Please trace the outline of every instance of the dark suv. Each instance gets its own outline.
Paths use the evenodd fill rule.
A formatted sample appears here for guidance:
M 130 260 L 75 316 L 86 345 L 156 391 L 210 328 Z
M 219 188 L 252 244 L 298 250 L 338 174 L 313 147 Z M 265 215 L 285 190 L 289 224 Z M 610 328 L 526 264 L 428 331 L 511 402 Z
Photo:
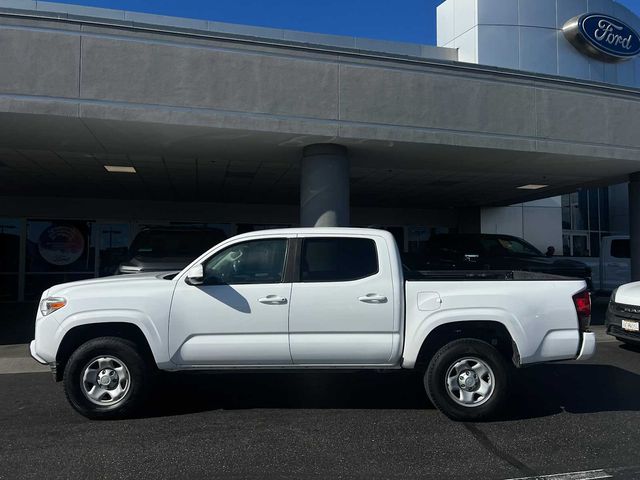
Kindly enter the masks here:
M 412 271 L 441 270 L 512 270 L 538 272 L 585 279 L 591 287 L 591 268 L 581 262 L 561 257 L 546 256 L 531 244 L 520 238 L 508 235 L 492 234 L 436 234 L 427 241 L 425 250 L 419 254 L 408 254 L 404 256 L 405 266 Z
M 227 238 L 224 232 L 218 229 L 155 228 L 148 228 L 139 232 L 132 243 L 129 252 L 129 260 L 120 264 L 118 268 L 118 274 L 140 273 L 145 272 L 181 270 L 198 256 Z

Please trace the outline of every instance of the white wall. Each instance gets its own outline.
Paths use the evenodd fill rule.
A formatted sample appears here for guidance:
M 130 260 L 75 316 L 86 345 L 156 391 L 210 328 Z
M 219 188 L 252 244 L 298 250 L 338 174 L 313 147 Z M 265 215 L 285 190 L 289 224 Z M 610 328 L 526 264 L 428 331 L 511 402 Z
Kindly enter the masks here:
M 616 64 L 599 61 L 581 53 L 566 40 L 561 30 L 566 21 L 578 15 L 589 12 L 608 14 L 618 18 L 640 32 L 640 18 L 625 7 L 612 0 L 447 0 L 437 8 L 437 46 L 457 48 L 460 61 L 603 82 L 628 86 L 640 87 L 640 57 Z
M 618 64 L 603 62 L 584 55 L 569 43 L 561 30 L 566 21 L 578 15 L 589 12 L 608 14 L 620 19 L 640 32 L 640 18 L 623 6 L 612 0 L 447 0 L 437 7 L 437 46 L 457 48 L 460 61 L 621 85 L 640 87 L 640 57 Z M 562 255 L 562 213 L 560 196 L 506 207 L 486 208 L 481 210 L 481 232 L 486 233 L 498 233 L 515 235 L 524 238 L 544 252 L 550 245 L 554 246 L 558 255 Z M 628 204 L 625 185 L 610 187 L 610 219 L 612 231 L 628 231 Z
M 483 208 L 481 212 L 481 232 L 486 233 L 514 235 L 525 239 L 543 252 L 550 246 L 554 247 L 557 255 L 562 255 L 562 214 L 560 197 L 552 197 L 547 199 L 504 207 Z

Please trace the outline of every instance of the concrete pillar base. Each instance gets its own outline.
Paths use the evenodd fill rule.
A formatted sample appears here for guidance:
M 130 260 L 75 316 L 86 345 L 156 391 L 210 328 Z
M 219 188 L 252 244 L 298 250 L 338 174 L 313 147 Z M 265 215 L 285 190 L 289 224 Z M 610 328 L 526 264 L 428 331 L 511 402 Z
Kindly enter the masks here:
M 349 193 L 350 195 L 349 164 L 348 153 L 346 148 L 340 145 L 330 144 L 314 144 L 304 148 L 301 163 L 300 198 L 300 224 L 304 227 L 324 227 L 349 226 L 350 216 Z

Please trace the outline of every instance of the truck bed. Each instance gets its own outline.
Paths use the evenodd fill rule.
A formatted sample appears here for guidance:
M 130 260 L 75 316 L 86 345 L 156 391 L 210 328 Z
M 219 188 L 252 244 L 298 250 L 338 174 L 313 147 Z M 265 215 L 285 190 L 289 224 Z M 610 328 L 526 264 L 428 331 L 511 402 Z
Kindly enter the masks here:
M 507 272 L 491 271 L 440 271 L 436 272 L 425 272 L 413 278 L 407 278 L 405 284 L 406 315 L 404 365 L 418 354 L 415 348 L 420 348 L 423 332 L 430 332 L 447 323 L 456 322 L 496 322 L 504 326 L 517 346 L 520 364 L 526 364 L 577 358 L 581 345 L 581 338 L 576 310 L 571 297 L 587 287 L 584 280 L 539 273 L 512 271 Z
M 462 280 L 509 281 L 524 281 L 575 280 L 576 278 L 569 277 L 545 273 L 513 270 L 425 270 L 423 271 L 405 271 L 404 276 L 406 281 L 458 281 Z

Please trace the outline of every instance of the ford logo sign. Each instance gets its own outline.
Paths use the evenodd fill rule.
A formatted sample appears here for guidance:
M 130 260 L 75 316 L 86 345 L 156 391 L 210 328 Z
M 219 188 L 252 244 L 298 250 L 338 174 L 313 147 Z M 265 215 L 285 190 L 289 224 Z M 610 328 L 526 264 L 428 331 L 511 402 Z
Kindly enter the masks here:
M 567 21 L 563 27 L 563 32 L 565 36 L 576 48 L 589 55 L 601 60 L 617 62 L 629 59 L 634 57 L 640 53 L 640 36 L 632 27 L 613 17 L 602 14 L 584 14 Z

